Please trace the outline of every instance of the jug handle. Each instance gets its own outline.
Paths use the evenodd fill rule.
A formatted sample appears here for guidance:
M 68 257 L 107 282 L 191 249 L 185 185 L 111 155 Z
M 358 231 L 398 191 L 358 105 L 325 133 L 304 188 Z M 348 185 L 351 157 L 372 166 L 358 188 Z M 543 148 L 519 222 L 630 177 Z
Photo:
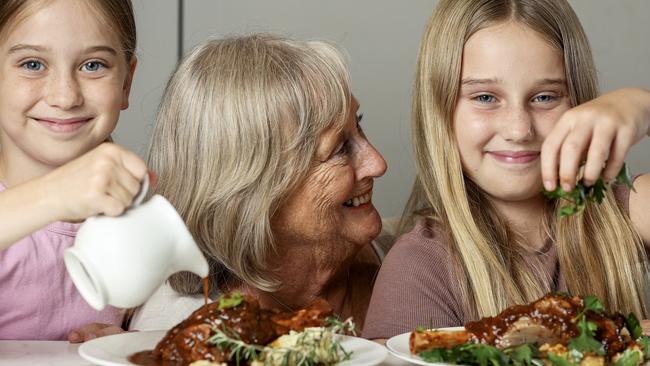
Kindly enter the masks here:
M 145 174 L 145 175 L 141 185 L 140 190 L 136 195 L 131 206 L 133 209 L 133 207 L 137 207 L 142 203 L 148 192 L 149 187 L 150 183 L 149 174 Z

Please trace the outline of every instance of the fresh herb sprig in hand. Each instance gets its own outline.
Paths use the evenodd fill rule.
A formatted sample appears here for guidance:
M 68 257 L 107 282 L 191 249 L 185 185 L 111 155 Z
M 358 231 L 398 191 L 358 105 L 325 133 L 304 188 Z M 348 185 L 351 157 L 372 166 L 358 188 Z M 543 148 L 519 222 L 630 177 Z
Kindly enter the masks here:
M 601 177 L 593 185 L 589 186 L 585 186 L 584 179 L 580 179 L 575 186 L 570 192 L 566 192 L 559 186 L 553 191 L 544 190 L 544 195 L 549 198 L 554 199 L 560 199 L 568 203 L 561 207 L 559 213 L 561 217 L 566 217 L 583 212 L 589 202 L 601 203 L 604 197 L 606 186 Z M 625 162 L 615 180 L 626 185 L 632 190 L 632 180 L 628 169 Z

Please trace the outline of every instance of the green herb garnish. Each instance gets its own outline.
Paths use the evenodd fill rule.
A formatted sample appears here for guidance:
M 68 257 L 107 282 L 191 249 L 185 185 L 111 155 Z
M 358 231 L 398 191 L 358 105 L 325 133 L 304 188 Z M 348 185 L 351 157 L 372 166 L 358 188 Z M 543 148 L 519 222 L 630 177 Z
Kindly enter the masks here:
M 542 362 L 538 360 L 539 356 L 539 352 L 535 346 L 531 344 L 522 344 L 522 345 L 506 349 L 506 353 L 510 356 L 511 363 L 516 366 L 536 365 L 535 359 L 536 360 L 541 363 Z M 510 350 L 510 352 L 507 351 Z
M 215 346 L 222 350 L 227 350 L 230 354 L 230 359 L 237 365 L 248 364 L 256 360 L 269 365 L 279 364 L 283 365 L 312 366 L 334 363 L 349 360 L 352 353 L 345 350 L 335 337 L 336 334 L 354 334 L 356 327 L 350 318 L 344 321 L 329 317 L 326 321 L 327 326 L 322 328 L 307 328 L 298 334 L 295 347 L 271 347 L 263 345 L 247 344 L 238 337 L 237 333 L 223 325 L 212 329 L 214 334 L 207 340 L 208 344 Z
M 453 347 L 449 349 L 441 348 L 437 348 L 427 351 L 422 352 L 418 354 L 424 361 L 429 362 L 449 363 L 460 364 L 486 366 L 499 366 L 504 365 L 527 366 L 540 366 L 544 363 L 539 359 L 540 355 L 539 351 L 531 344 L 525 344 L 506 348 L 502 350 L 490 345 L 476 343 L 478 344 L 465 344 Z
M 239 305 L 243 302 L 243 298 L 240 292 L 238 291 L 233 291 L 229 296 L 227 295 L 222 295 L 219 299 L 219 304 L 218 309 L 221 310 L 235 307 Z
M 584 308 L 583 312 L 588 310 L 593 311 L 597 313 L 601 313 L 604 311 L 604 307 L 602 303 L 596 296 L 590 295 L 591 296 L 587 296 L 583 297 Z
M 631 313 L 627 316 L 626 321 L 626 326 L 631 336 L 634 340 L 638 339 L 643 335 L 639 320 L 638 319 L 635 315 L 634 313 Z
M 588 321 L 586 317 L 586 312 L 589 311 L 600 313 L 604 312 L 604 306 L 596 296 L 587 296 L 583 298 L 584 308 L 574 319 L 580 332 L 580 335 L 570 340 L 568 344 L 570 350 L 574 350 L 583 354 L 588 353 L 599 355 L 605 355 L 604 345 L 595 338 L 595 333 L 598 328 L 596 323 Z
M 646 360 L 650 358 L 650 337 L 643 335 L 637 339 L 636 340 L 637 343 L 642 347 L 645 357 Z
M 419 353 L 419 357 L 428 362 L 438 362 L 486 366 L 499 366 L 508 364 L 508 356 L 502 351 L 493 346 L 484 344 L 465 344 L 448 349 L 440 348 Z
M 552 353 L 547 353 L 547 357 L 549 361 L 551 361 L 553 365 L 562 366 L 575 366 L 564 357 L 560 356 L 561 355 L 556 355 Z
M 588 321 L 584 315 L 579 318 L 577 326 L 580 331 L 580 335 L 577 337 L 570 340 L 568 344 L 569 349 L 578 351 L 582 353 L 589 353 L 599 355 L 605 355 L 605 352 L 603 344 L 597 340 L 594 336 L 597 329 L 597 324 L 593 322 Z
M 604 198 L 606 186 L 601 177 L 591 186 L 585 186 L 584 179 L 580 179 L 575 186 L 570 192 L 566 192 L 559 186 L 553 191 L 544 190 L 544 195 L 549 198 L 554 199 L 560 199 L 568 203 L 561 207 L 559 213 L 560 217 L 566 217 L 583 212 L 589 202 L 601 203 Z M 615 179 L 616 181 L 624 184 L 633 190 L 632 181 L 627 165 L 624 163 L 621 169 Z
M 636 366 L 640 364 L 642 360 L 642 355 L 639 350 L 631 349 L 626 349 L 618 360 L 612 366 Z

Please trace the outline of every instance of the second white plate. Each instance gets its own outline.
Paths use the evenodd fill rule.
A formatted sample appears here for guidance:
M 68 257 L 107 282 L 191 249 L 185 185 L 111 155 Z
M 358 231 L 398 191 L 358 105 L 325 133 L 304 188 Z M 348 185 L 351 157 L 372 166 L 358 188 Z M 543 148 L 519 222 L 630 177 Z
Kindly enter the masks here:
M 392 337 L 386 341 L 386 346 L 389 352 L 396 357 L 414 364 L 423 365 L 451 365 L 444 363 L 433 363 L 427 362 L 423 360 L 419 357 L 411 354 L 409 346 L 409 340 L 411 332 L 408 332 Z M 447 328 L 439 328 L 439 330 L 456 331 L 464 329 L 464 327 L 451 327 Z

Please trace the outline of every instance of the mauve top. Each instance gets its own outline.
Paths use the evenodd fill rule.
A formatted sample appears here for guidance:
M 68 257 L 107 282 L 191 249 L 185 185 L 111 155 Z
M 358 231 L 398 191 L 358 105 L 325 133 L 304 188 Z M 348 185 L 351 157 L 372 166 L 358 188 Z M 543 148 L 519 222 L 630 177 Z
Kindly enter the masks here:
M 413 330 L 418 326 L 446 327 L 461 326 L 471 320 L 464 314 L 460 290 L 457 286 L 452 264 L 453 258 L 443 238 L 435 229 L 427 226 L 424 219 L 420 219 L 411 231 L 399 237 L 382 264 L 374 288 L 363 330 L 363 337 L 372 339 L 387 338 Z M 547 275 L 547 281 L 552 281 L 551 288 L 556 291 L 566 289 L 559 265 L 558 252 L 549 239 L 541 250 L 529 255 L 538 257 Z M 629 189 L 623 185 L 612 185 L 617 201 L 622 203 L 624 210 L 628 213 L 629 197 Z
M 92 322 L 105 323 L 121 326 L 123 312 L 110 306 L 99 312 L 91 308 L 80 295 L 67 273 L 63 260 L 63 251 L 72 245 L 80 224 L 56 222 L 41 229 L 22 239 L 0 252 L 0 339 L 27 340 L 66 340 L 69 332 Z M 0 182 L 0 192 L 5 191 L 5 186 Z

